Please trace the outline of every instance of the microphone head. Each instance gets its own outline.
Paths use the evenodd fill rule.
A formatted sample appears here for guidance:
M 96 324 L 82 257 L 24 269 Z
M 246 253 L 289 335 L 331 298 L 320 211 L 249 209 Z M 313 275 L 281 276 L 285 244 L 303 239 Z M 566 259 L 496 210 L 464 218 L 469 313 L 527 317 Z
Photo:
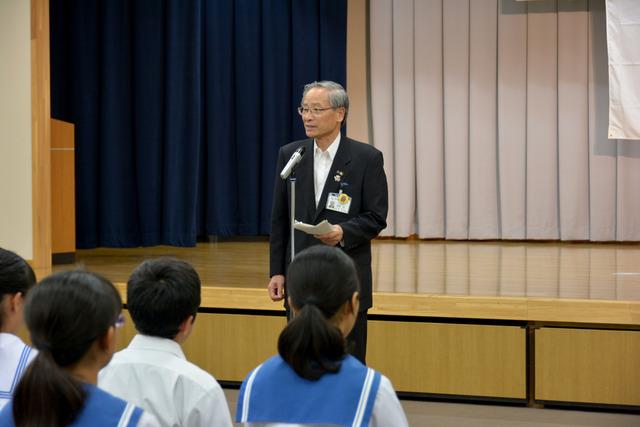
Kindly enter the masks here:
M 305 147 L 301 146 L 295 151 L 290 159 L 281 172 L 280 175 L 281 178 L 284 179 L 288 178 L 293 171 L 296 166 L 301 160 L 305 151 Z

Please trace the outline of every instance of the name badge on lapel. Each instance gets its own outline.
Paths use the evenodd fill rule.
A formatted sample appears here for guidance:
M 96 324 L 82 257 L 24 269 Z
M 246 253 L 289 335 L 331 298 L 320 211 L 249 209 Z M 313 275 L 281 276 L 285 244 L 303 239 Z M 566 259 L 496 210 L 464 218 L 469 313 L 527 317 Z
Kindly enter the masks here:
M 326 209 L 342 213 L 348 214 L 351 204 L 352 198 L 345 193 L 341 192 L 339 193 L 329 193 L 326 206 Z

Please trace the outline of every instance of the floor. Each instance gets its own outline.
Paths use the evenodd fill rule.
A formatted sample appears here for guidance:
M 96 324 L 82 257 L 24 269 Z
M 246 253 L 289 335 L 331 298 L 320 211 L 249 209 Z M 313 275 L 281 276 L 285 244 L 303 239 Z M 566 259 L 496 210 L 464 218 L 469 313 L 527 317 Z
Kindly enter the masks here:
M 375 240 L 372 245 L 373 292 L 439 295 L 497 297 L 524 297 L 566 299 L 640 301 L 640 244 L 569 243 L 555 242 L 480 242 L 395 240 Z M 204 286 L 227 286 L 241 288 L 266 288 L 268 281 L 268 241 L 255 239 L 253 241 L 225 240 L 201 243 L 191 249 L 163 246 L 137 248 L 77 250 L 77 264 L 55 266 L 53 271 L 75 267 L 84 267 L 100 273 L 115 282 L 126 282 L 133 269 L 145 259 L 161 256 L 177 257 L 193 264 L 197 270 Z M 36 271 L 40 277 L 49 274 L 50 270 Z
M 412 401 L 402 400 L 402 404 L 405 410 L 410 426 L 419 427 L 523 427 L 543 426 L 564 427 L 584 426 L 593 427 L 599 426 L 608 427 L 640 427 L 640 415 L 619 413 L 551 409 L 475 404 L 449 403 L 426 401 Z M 237 400 L 238 391 L 233 389 L 224 389 L 232 416 L 235 417 L 235 408 Z

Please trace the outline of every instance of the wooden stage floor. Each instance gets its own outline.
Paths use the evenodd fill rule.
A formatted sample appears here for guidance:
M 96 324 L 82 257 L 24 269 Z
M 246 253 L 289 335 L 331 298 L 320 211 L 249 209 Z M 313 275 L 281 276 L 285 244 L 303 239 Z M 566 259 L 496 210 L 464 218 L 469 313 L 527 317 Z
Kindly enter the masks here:
M 371 314 L 405 315 L 583 322 L 640 325 L 640 244 L 604 244 L 570 243 L 436 241 L 378 239 L 372 244 L 374 289 L 374 307 Z M 246 309 L 279 310 L 282 305 L 268 300 L 266 289 L 268 278 L 268 242 L 260 240 L 219 240 L 189 248 L 161 246 L 144 248 L 78 250 L 76 265 L 55 266 L 54 271 L 76 267 L 83 267 L 100 273 L 122 286 L 134 268 L 145 259 L 161 256 L 177 257 L 193 264 L 199 273 L 203 284 L 203 306 Z M 542 312 L 532 316 L 531 310 Z

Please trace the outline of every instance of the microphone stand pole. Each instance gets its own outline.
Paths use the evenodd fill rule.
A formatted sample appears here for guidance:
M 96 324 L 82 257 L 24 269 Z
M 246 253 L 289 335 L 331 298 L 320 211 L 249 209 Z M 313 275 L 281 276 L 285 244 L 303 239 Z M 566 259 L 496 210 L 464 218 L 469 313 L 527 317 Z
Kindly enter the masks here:
M 289 179 L 291 187 L 290 193 L 291 197 L 290 204 L 291 209 L 290 218 L 290 230 L 291 234 L 290 238 L 291 246 L 291 261 L 293 261 L 295 254 L 295 237 L 294 233 L 295 229 L 294 230 L 295 214 L 295 199 L 296 201 L 295 192 L 296 184 L 295 169 L 290 173 Z

